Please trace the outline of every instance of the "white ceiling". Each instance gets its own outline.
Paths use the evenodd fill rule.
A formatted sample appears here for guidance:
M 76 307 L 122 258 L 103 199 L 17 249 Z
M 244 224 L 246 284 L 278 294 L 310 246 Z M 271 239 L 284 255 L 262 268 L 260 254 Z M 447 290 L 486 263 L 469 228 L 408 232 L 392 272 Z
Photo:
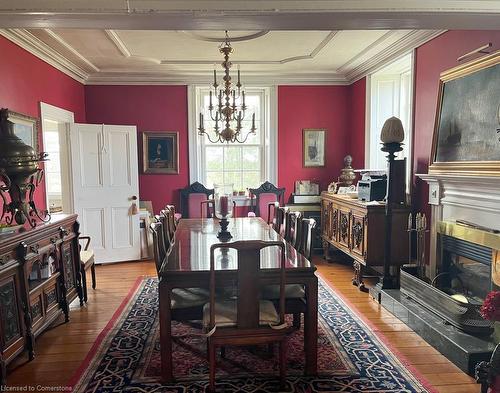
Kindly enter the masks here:
M 123 83 L 209 83 L 215 62 L 222 77 L 221 64 L 223 58 L 218 48 L 224 37 L 224 31 L 111 30 L 95 29 L 57 29 L 0 29 L 0 33 L 86 84 Z M 433 30 L 373 30 L 311 31 L 229 31 L 234 51 L 231 61 L 240 66 L 244 83 L 320 83 L 343 84 L 350 83 L 428 40 L 441 32 Z

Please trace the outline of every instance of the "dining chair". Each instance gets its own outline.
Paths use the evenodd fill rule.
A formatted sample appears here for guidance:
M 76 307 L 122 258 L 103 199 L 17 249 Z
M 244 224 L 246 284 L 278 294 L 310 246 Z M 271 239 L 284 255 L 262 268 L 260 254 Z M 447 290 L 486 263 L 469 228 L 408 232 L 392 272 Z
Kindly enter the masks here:
M 300 328 L 301 314 L 304 314 L 306 310 L 306 304 L 305 291 L 303 286 L 299 284 L 289 284 L 285 286 L 285 310 L 287 314 L 293 314 L 293 324 L 294 328 Z M 316 222 L 313 218 L 301 218 L 299 222 L 301 227 L 297 251 L 309 260 L 311 260 L 312 250 L 313 229 L 315 228 Z M 267 285 L 262 287 L 261 295 L 263 299 L 267 299 L 276 302 L 279 297 L 279 287 L 276 285 Z
M 238 241 L 231 243 L 213 244 L 210 249 L 210 300 L 203 309 L 203 326 L 207 336 L 210 369 L 209 378 L 209 392 L 215 392 L 216 348 L 231 345 L 245 346 L 249 345 L 268 344 L 279 342 L 279 368 L 280 384 L 283 389 L 285 383 L 286 361 L 286 339 L 291 330 L 285 323 L 285 282 L 286 278 L 285 263 L 285 245 L 283 241 L 266 241 L 255 240 L 251 241 Z M 216 250 L 229 248 L 237 250 L 237 286 L 236 299 L 226 299 L 222 300 L 216 298 L 216 279 L 215 254 Z M 280 292 L 277 308 L 272 301 L 260 299 L 260 266 L 261 250 L 268 247 L 278 247 L 280 251 L 279 284 Z
M 166 253 L 169 250 L 173 241 L 175 231 L 173 232 L 171 231 L 169 222 L 170 218 L 170 212 L 165 209 L 161 210 L 159 215 L 155 215 L 154 217 L 156 221 L 161 223 L 162 225 L 161 227 L 163 236 L 161 240 L 163 241 L 163 245 Z
M 83 293 L 83 301 L 87 302 L 88 298 L 87 285 L 86 273 L 89 268 L 91 271 L 92 288 L 95 289 L 96 287 L 95 261 L 94 251 L 90 247 L 91 240 L 90 236 L 79 236 L 79 240 L 85 241 L 84 248 L 80 247 L 80 268 L 82 285 Z
M 286 211 L 285 216 L 286 224 L 284 237 L 286 241 L 287 241 L 296 249 L 298 249 L 300 238 L 300 234 L 302 213 L 295 211 Z
M 251 196 L 255 196 L 255 198 L 251 198 L 251 208 L 255 213 L 256 216 L 260 216 L 264 221 L 268 222 L 272 222 L 272 217 L 269 216 L 268 204 L 276 201 L 282 204 L 284 196 L 285 188 L 278 188 L 270 182 L 266 181 L 257 188 L 250 188 L 249 191 Z
M 268 205 L 268 213 L 267 217 L 268 217 L 267 221 L 266 221 L 268 225 L 272 225 L 274 229 L 276 228 L 274 228 L 276 221 L 276 212 L 280 205 L 279 201 L 275 201 L 273 202 L 269 202 Z
M 196 218 L 209 217 L 208 210 L 204 211 L 200 211 L 200 206 L 201 202 L 211 198 L 209 197 L 213 196 L 214 190 L 212 189 L 207 189 L 202 183 L 196 182 L 185 188 L 180 190 L 180 195 L 181 209 L 182 217 L 187 218 Z
M 202 288 L 174 288 L 171 292 L 171 316 L 172 320 L 183 321 L 202 320 L 203 312 L 203 307 L 209 299 L 209 294 L 207 290 Z M 164 232 L 161 221 L 150 224 L 150 229 L 153 236 L 153 247 L 155 266 L 159 276 L 164 264 L 168 262 L 168 256 L 173 247 L 165 248 L 166 243 L 163 237 Z
M 280 234 L 280 236 L 284 237 L 286 232 L 286 215 L 289 210 L 289 207 L 282 206 L 278 206 L 276 210 L 276 221 L 273 227 L 278 234 Z
M 171 229 L 175 232 L 178 222 L 182 215 L 180 213 L 176 213 L 175 206 L 173 205 L 166 205 L 164 209 L 170 211 L 171 215 L 171 219 L 170 224 Z

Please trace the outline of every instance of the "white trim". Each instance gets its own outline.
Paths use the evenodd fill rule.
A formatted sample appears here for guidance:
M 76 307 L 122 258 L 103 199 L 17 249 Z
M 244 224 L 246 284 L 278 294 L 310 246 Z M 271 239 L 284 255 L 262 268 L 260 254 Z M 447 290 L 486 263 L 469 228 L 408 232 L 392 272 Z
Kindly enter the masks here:
M 267 172 L 268 181 L 274 184 L 278 184 L 278 114 L 278 87 L 275 85 L 269 88 L 269 113 L 270 117 L 268 134 L 269 136 L 268 157 L 268 174 Z
M 35 56 L 39 58 L 60 71 L 83 84 L 90 74 L 72 62 L 36 37 L 25 29 L 0 29 L 0 34 Z
M 60 153 L 61 175 L 62 199 L 64 213 L 74 213 L 74 200 L 72 179 L 71 156 L 71 149 L 69 141 L 69 124 L 74 122 L 74 113 L 69 111 L 40 101 L 41 124 L 43 145 L 45 145 L 45 141 L 43 129 L 44 120 L 48 120 L 66 124 L 65 132 L 60 133 Z M 48 198 L 49 194 L 47 188 L 47 181 L 44 182 L 46 203 L 47 208 L 49 207 Z
M 189 172 L 190 184 L 201 180 L 199 179 L 200 167 L 199 159 L 200 153 L 200 147 L 198 141 L 197 125 L 196 121 L 197 117 L 197 108 L 198 106 L 196 100 L 198 95 L 197 91 L 199 88 L 193 85 L 189 85 L 188 88 L 188 128 Z

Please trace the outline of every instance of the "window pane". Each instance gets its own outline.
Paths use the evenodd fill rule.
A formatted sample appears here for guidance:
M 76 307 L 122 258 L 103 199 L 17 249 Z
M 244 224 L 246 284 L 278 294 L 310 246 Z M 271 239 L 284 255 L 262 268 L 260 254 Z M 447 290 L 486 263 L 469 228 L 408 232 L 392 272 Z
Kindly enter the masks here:
M 261 183 L 261 181 L 260 172 L 244 172 L 243 175 L 243 188 L 257 188 Z
M 56 176 L 51 176 L 47 178 L 47 189 L 49 193 L 61 193 L 61 181 L 60 177 Z
M 238 146 L 228 146 L 224 148 L 224 170 L 240 170 L 241 168 L 241 148 Z
M 242 166 L 244 170 L 260 170 L 260 148 L 256 146 L 242 146 L 243 165 Z
M 214 184 L 220 184 L 224 182 L 224 177 L 223 172 L 208 172 L 208 170 L 206 176 L 207 182 L 206 187 L 209 188 L 213 188 Z
M 206 169 L 212 171 L 223 171 L 223 147 L 213 146 L 206 148 Z
M 233 190 L 241 190 L 245 188 L 242 188 L 241 173 L 240 171 L 236 172 L 225 172 L 224 175 L 224 184 L 233 184 Z

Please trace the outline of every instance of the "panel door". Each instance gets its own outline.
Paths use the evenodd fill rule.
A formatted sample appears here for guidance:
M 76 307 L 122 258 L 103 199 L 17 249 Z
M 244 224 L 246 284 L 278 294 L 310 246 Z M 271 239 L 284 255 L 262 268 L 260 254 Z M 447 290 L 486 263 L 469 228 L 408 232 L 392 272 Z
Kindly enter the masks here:
M 137 134 L 135 126 L 121 126 L 78 124 L 71 124 L 70 133 L 72 160 L 74 207 L 81 225 L 81 233 L 91 237 L 91 246 L 94 251 L 96 263 L 102 263 L 140 259 L 139 226 L 139 214 L 133 214 L 132 203 L 138 203 L 138 186 Z
M 339 217 L 338 241 L 340 245 L 350 250 L 350 221 L 351 211 L 340 208 L 338 211 Z
M 358 255 L 364 259 L 366 254 L 365 251 L 365 239 L 366 215 L 354 212 L 353 213 L 351 219 L 352 220 L 351 227 L 351 243 L 352 253 Z

